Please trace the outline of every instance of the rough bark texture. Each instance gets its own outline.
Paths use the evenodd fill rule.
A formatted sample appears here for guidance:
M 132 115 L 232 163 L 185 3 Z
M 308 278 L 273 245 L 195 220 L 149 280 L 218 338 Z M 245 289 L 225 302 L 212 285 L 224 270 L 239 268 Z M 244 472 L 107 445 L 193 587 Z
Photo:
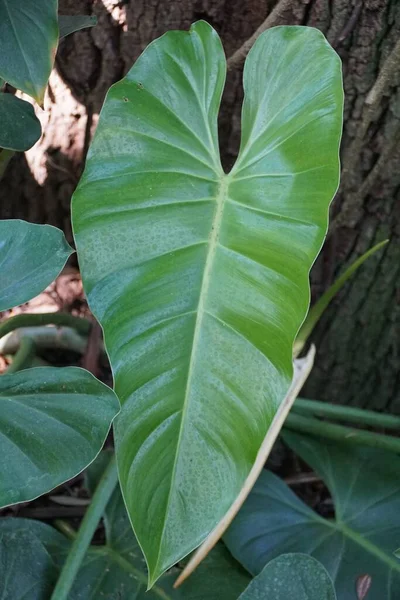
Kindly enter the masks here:
M 313 336 L 318 349 L 317 364 L 305 391 L 309 396 L 332 401 L 400 412 L 399 326 L 400 318 L 400 150 L 400 61 L 386 62 L 400 36 L 400 3 L 396 0 L 294 0 L 274 24 L 301 24 L 319 27 L 343 58 L 346 99 L 342 156 L 343 172 L 342 183 L 332 209 L 333 227 L 323 252 L 313 270 L 313 297 L 317 297 L 344 267 L 377 241 L 389 236 L 390 244 L 366 264 L 334 302 Z M 60 14 L 95 14 L 100 22 L 96 28 L 77 33 L 61 42 L 43 113 L 44 135 L 42 141 L 30 152 L 11 161 L 0 189 L 0 214 L 2 218 L 16 217 L 60 226 L 70 235 L 69 212 L 70 197 L 78 180 L 99 110 L 108 87 L 122 76 L 149 42 L 169 29 L 188 28 L 193 21 L 204 18 L 220 32 L 228 57 L 250 37 L 277 3 L 273 0 L 60 0 Z M 240 127 L 241 70 L 232 70 L 229 75 L 221 117 L 221 145 L 227 169 L 232 164 L 238 148 Z

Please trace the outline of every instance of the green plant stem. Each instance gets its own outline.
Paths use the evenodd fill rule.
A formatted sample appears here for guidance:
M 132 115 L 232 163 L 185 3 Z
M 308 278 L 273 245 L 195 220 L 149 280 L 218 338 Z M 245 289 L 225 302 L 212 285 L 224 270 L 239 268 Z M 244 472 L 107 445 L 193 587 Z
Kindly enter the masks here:
M 11 364 L 7 369 L 6 373 L 8 374 L 23 370 L 29 366 L 31 362 L 35 355 L 36 349 L 35 344 L 33 340 L 29 338 L 25 338 L 21 340 L 20 346 L 18 350 L 14 356 L 13 360 Z
M 349 428 L 344 426 L 330 423 L 310 417 L 306 417 L 292 413 L 288 415 L 283 428 L 295 431 L 309 434 L 321 438 L 330 439 L 350 444 L 361 445 L 382 449 L 400 454 L 400 438 L 384 435 L 362 430 Z
M 54 521 L 54 526 L 69 539 L 72 541 L 76 540 L 77 534 L 76 530 L 71 527 L 66 521 L 59 519 L 58 519 Z
M 51 600 L 67 600 L 70 591 L 88 548 L 109 500 L 118 482 L 118 477 L 115 457 L 114 453 L 111 459 L 101 478 L 93 496 L 90 506 L 86 512 L 76 537 L 72 544 L 66 560 L 61 571 L 60 575 L 51 597 Z
M 60 313 L 22 314 L 11 317 L 0 324 L 0 338 L 14 330 L 22 327 L 41 326 L 45 325 L 68 326 L 85 335 L 89 333 L 92 323 L 87 319 L 73 316 L 67 313 L 58 312 Z
M 338 405 L 334 405 L 329 403 L 299 398 L 297 398 L 293 406 L 292 411 L 306 415 L 312 415 L 320 417 L 328 417 L 342 421 L 353 422 L 362 425 L 367 425 L 375 427 L 382 427 L 388 429 L 400 430 L 400 416 L 388 415 L 368 410 L 348 406 Z

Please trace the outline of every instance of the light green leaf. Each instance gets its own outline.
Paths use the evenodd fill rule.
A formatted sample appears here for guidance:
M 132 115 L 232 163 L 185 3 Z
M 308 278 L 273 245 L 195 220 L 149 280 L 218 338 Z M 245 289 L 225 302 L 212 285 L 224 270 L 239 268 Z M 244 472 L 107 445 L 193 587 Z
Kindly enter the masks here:
M 97 16 L 81 15 L 72 16 L 66 15 L 59 15 L 58 19 L 59 29 L 59 35 L 60 39 L 85 28 L 89 28 L 95 26 L 97 23 Z
M 219 600 L 236 600 L 251 579 L 220 543 L 194 576 L 178 590 L 173 590 L 173 584 L 179 569 L 174 569 L 160 579 L 150 592 L 146 592 L 147 576 L 145 563 L 132 531 L 120 492 L 116 490 L 108 506 L 105 517 L 106 544 L 99 546 L 91 546 L 69 596 L 69 600 L 96 600 L 100 598 L 120 600 Z M 49 600 L 48 590 L 54 587 L 57 571 L 62 565 L 68 552 L 70 543 L 59 533 L 47 525 L 25 519 L 0 519 L 0 594 L 13 600 Z M 36 583 L 37 588 L 25 597 L 22 592 Z M 28 566 L 36 561 L 38 565 L 37 573 Z M 19 546 L 18 539 L 24 544 L 24 549 Z M 98 467 L 103 461 L 96 460 Z M 12 567 L 13 558 L 16 564 Z M 29 567 L 24 569 L 24 563 Z
M 332 582 L 326 570 L 318 561 L 307 555 L 298 553 L 280 555 L 266 565 L 258 576 L 254 578 L 247 588 L 238 599 L 240 600 L 336 600 L 336 596 Z
M 355 600 L 356 581 L 362 576 L 369 575 L 372 581 L 367 600 L 397 600 L 400 587 L 400 563 L 393 555 L 400 538 L 400 525 L 398 517 L 400 510 L 400 485 L 399 480 L 400 458 L 390 453 L 292 434 L 285 433 L 284 438 L 298 455 L 319 473 L 332 494 L 335 511 L 335 519 L 324 519 L 304 504 L 281 480 L 271 473 L 264 471 L 242 509 L 225 536 L 225 542 L 235 558 L 253 574 L 258 574 L 268 562 L 283 553 L 298 552 L 310 554 L 323 564 L 334 581 L 338 600 Z
M 66 241 L 62 231 L 49 225 L 38 225 L 19 220 L 5 220 L 0 222 L 0 312 L 26 302 L 40 293 L 56 278 L 73 251 Z
M 43 101 L 45 89 L 53 66 L 58 43 L 58 31 L 57 16 L 58 0 L 0 0 L 0 77 L 13 86 L 30 95 L 41 105 Z
M 85 468 L 94 459 L 101 449 L 113 419 L 119 410 L 119 403 L 113 391 L 101 383 L 85 370 L 77 368 L 49 368 L 45 367 L 25 370 L 15 374 L 0 376 L 0 454 L 3 458 L 0 464 L 0 506 L 31 500 L 70 479 Z
M 83 177 L 73 200 L 73 224 L 85 289 L 91 309 L 103 326 L 117 391 L 123 406 L 115 428 L 120 480 L 131 521 L 148 563 L 151 584 L 171 566 L 201 543 L 229 508 L 242 487 L 275 414 L 290 385 L 292 374 L 292 343 L 309 306 L 308 272 L 321 246 L 326 231 L 328 207 L 338 183 L 338 154 L 343 102 L 340 61 L 319 30 L 299 27 L 276 27 L 259 37 L 248 57 L 244 74 L 245 100 L 243 109 L 242 142 L 238 160 L 228 176 L 222 171 L 218 148 L 217 118 L 227 65 L 217 33 L 205 22 L 197 22 L 189 32 L 169 32 L 148 47 L 125 78 L 109 90 Z
M 39 139 L 41 135 L 41 125 L 31 104 L 12 95 L 0 92 L 0 147 L 6 149 L 17 151 L 25 151 L 32 147 Z
M 380 249 L 387 244 L 389 240 L 384 240 L 375 245 L 362 255 L 351 265 L 345 271 L 319 299 L 311 308 L 295 340 L 294 349 L 293 353 L 296 358 L 299 355 L 311 333 L 331 301 L 344 285 L 367 259 Z

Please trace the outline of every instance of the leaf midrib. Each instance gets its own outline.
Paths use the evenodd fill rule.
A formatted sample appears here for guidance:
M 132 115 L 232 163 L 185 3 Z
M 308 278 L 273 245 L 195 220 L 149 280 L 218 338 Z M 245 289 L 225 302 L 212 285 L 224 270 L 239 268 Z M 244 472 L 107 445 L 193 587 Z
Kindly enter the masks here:
M 216 196 L 216 206 L 211 227 L 210 237 L 208 243 L 208 251 L 203 274 L 198 303 L 196 320 L 194 330 L 192 348 L 188 370 L 188 374 L 182 410 L 182 414 L 174 460 L 169 491 L 162 530 L 160 538 L 158 554 L 155 569 L 157 572 L 161 553 L 161 549 L 167 521 L 174 485 L 180 451 L 180 446 L 184 431 L 186 416 L 188 409 L 192 378 L 195 364 L 198 345 L 203 319 L 207 311 L 205 310 L 207 296 L 210 284 L 211 274 L 218 245 L 218 240 L 221 227 L 225 204 L 228 197 L 228 190 L 230 179 L 221 169 L 218 192 Z
M 365 551 L 374 556 L 389 567 L 399 573 L 400 573 L 400 562 L 388 555 L 372 542 L 368 540 L 361 534 L 349 527 L 344 522 L 340 522 L 336 520 L 331 520 L 320 517 L 318 514 L 314 513 L 311 518 L 319 523 L 318 524 L 323 525 L 346 537 L 358 545 L 362 547 Z

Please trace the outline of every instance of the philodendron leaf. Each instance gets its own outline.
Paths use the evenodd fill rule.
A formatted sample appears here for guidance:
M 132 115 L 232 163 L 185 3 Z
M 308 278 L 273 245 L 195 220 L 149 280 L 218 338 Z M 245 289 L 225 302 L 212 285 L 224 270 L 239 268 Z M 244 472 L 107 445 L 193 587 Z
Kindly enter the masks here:
M 230 507 L 242 487 L 275 414 L 290 385 L 292 374 L 292 344 L 309 304 L 308 272 L 321 246 L 326 231 L 328 206 L 338 184 L 338 147 L 341 129 L 343 99 L 340 61 L 319 30 L 299 27 L 276 27 L 261 35 L 248 56 L 244 73 L 245 100 L 243 110 L 241 151 L 230 174 L 223 173 L 218 150 L 217 118 L 227 65 L 217 33 L 205 22 L 198 22 L 187 32 L 169 32 L 148 47 L 125 78 L 109 90 L 83 176 L 73 199 L 73 224 L 86 294 L 92 310 L 103 327 L 117 392 L 123 405 L 115 430 L 120 479 L 131 521 L 147 560 L 150 583 L 202 542 Z
M 284 554 L 273 560 L 265 566 L 258 576 L 253 579 L 247 588 L 238 599 L 240 600 L 336 600 L 336 596 L 332 582 L 325 568 L 316 560 L 308 555 L 297 553 Z
M 308 507 L 278 478 L 270 472 L 264 471 L 240 513 L 226 534 L 225 540 L 233 555 L 253 574 L 258 574 L 269 561 L 283 553 L 290 552 L 302 552 L 312 555 L 324 565 L 333 580 L 339 600 L 356 600 L 356 584 L 361 576 L 371 576 L 372 584 L 367 596 L 368 600 L 397 600 L 400 588 L 400 563 L 393 555 L 400 538 L 400 485 L 399 481 L 400 459 L 392 454 L 363 447 L 357 447 L 285 433 L 284 438 L 303 459 L 318 472 L 330 490 L 334 501 L 335 519 L 324 519 Z
M 47 83 L 54 62 L 58 41 L 58 27 L 57 16 L 58 0 L 0 0 L 0 77 L 13 86 L 33 97 L 38 103 L 42 104 Z
M 17 151 L 25 151 L 32 147 L 39 139 L 41 135 L 41 125 L 31 104 L 12 95 L 0 92 L 0 147 L 6 149 Z
M 76 475 L 92 462 L 101 449 L 113 419 L 119 410 L 119 402 L 111 389 L 101 383 L 85 370 L 77 368 L 44 368 L 29 369 L 0 377 L 0 454 L 3 458 L 0 464 L 0 507 L 33 499 Z
M 192 578 L 178 590 L 173 590 L 173 583 L 178 571 L 174 569 L 160 579 L 151 591 L 147 592 L 147 575 L 145 563 L 132 531 L 120 491 L 116 490 L 107 508 L 105 516 L 106 544 L 99 546 L 91 546 L 69 594 L 69 600 L 96 600 L 100 598 L 120 600 L 219 600 L 236 600 L 250 581 L 250 577 L 221 544 L 217 546 Z M 54 586 L 58 570 L 62 565 L 69 550 L 70 542 L 54 529 L 42 523 L 25 519 L 0 519 L 0 591 L 1 597 L 17 600 L 48 600 L 49 590 Z M 36 583 L 37 587 L 30 595 L 22 595 L 23 591 Z M 37 573 L 28 567 L 36 561 L 38 565 Z M 24 545 L 23 550 L 18 544 L 19 538 Z M 96 460 L 97 465 L 103 461 Z
M 59 29 L 59 35 L 60 39 L 69 35 L 77 31 L 95 26 L 97 23 L 97 16 L 81 15 L 72 16 L 66 15 L 59 15 L 58 19 Z
M 0 222 L 0 312 L 26 302 L 44 290 L 58 275 L 73 251 L 66 241 L 62 231 L 49 225 L 38 225 L 19 220 L 5 220 Z

